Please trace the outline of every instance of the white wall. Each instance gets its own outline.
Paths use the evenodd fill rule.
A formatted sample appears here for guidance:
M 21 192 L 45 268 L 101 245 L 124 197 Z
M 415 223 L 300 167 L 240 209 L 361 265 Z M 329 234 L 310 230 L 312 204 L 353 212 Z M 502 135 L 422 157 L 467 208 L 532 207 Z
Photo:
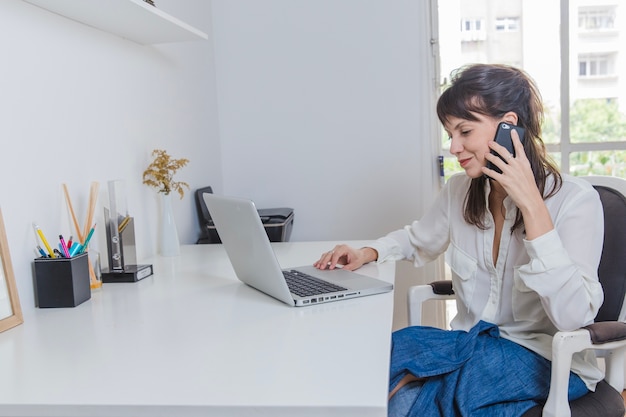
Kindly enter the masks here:
M 19 0 L 0 1 L 0 49 L 4 53 L 0 73 L 0 126 L 2 186 L 0 196 L 22 306 L 26 313 L 34 308 L 31 266 L 35 241 L 31 225 L 36 220 L 48 235 L 69 234 L 69 221 L 60 184 L 68 183 L 79 218 L 83 219 L 91 180 L 100 182 L 99 217 L 107 200 L 106 181 L 125 179 L 130 213 L 135 216 L 139 261 L 156 253 L 157 193 L 141 184 L 141 174 L 150 160 L 150 150 L 162 146 L 175 157 L 188 157 L 192 162 L 178 174 L 194 189 L 211 184 L 217 192 L 254 198 L 259 207 L 291 206 L 297 212 L 292 240 L 338 240 L 375 238 L 418 217 L 429 203 L 437 181 L 434 157 L 437 137 L 433 123 L 434 93 L 428 26 L 428 3 L 409 0 L 386 1 L 332 0 L 299 1 L 283 0 L 157 0 L 157 7 L 209 34 L 209 41 L 142 46 L 55 15 Z M 194 243 L 199 231 L 191 192 L 175 205 L 181 243 Z M 105 254 L 104 234 L 97 228 L 96 243 Z
M 295 219 L 292 240 L 361 239 L 376 238 L 416 218 L 429 198 L 436 171 L 433 154 L 432 64 L 428 39 L 428 2 L 408 0 L 387 1 L 335 0 L 300 1 L 278 0 L 214 0 L 213 5 L 220 129 L 224 184 L 216 191 L 253 198 L 259 207 L 294 207 Z
M 0 69 L 0 179 L 0 202 L 6 227 L 22 307 L 27 315 L 34 307 L 31 266 L 36 242 L 31 222 L 37 221 L 51 241 L 60 234 L 71 235 L 61 184 L 68 184 L 79 220 L 84 222 L 90 183 L 95 180 L 101 184 L 96 216 L 102 217 L 102 204 L 108 205 L 107 181 L 117 179 L 125 179 L 129 211 L 136 219 L 138 258 L 143 259 L 156 253 L 156 219 L 158 207 L 155 191 L 142 184 L 141 174 L 149 162 L 151 150 L 158 147 L 166 149 L 175 157 L 188 157 L 192 162 L 180 172 L 179 179 L 189 182 L 193 190 L 208 183 L 221 183 L 221 164 L 218 139 L 213 46 L 213 40 L 155 46 L 143 46 L 56 15 L 20 0 L 1 0 L 0 5 L 0 50 L 3 54 Z M 211 3 L 204 0 L 158 0 L 157 7 L 211 35 Z M 190 195 L 174 204 L 182 243 L 196 242 L 198 229 L 193 200 Z M 101 221 L 93 240 L 103 254 L 107 251 Z
M 215 191 L 253 198 L 259 207 L 291 207 L 295 209 L 295 223 L 291 240 L 328 240 L 373 239 L 419 218 L 432 199 L 438 184 L 436 159 L 439 137 L 434 110 L 436 80 L 430 47 L 430 14 L 428 1 L 400 0 L 389 1 L 333 0 L 300 1 L 284 0 L 213 0 L 216 65 L 224 184 Z M 395 300 L 394 329 L 406 326 L 406 290 L 409 286 L 439 278 L 436 263 L 417 270 L 407 263 L 397 263 Z

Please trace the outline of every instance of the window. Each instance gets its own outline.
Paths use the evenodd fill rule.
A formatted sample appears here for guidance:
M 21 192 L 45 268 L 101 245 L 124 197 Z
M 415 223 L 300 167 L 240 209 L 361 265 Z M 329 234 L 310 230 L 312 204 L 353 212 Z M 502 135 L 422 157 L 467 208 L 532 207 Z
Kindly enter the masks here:
M 609 55 L 581 55 L 578 60 L 579 72 L 579 77 L 593 77 L 613 75 L 612 57 Z
M 543 139 L 550 154 L 564 172 L 574 175 L 612 175 L 626 178 L 626 41 L 626 3 L 618 0 L 568 0 L 535 2 L 519 0 L 500 0 L 496 2 L 488 0 L 431 0 L 437 3 L 437 25 L 440 29 L 438 35 L 440 84 L 444 87 L 452 71 L 464 65 L 477 62 L 510 64 L 521 67 L 535 79 L 541 92 L 545 109 L 545 121 L 542 128 Z M 446 177 L 461 170 L 455 158 L 449 154 L 449 142 L 442 132 L 442 149 Z M 476 33 L 481 30 L 485 35 L 481 42 L 467 43 L 469 31 Z M 461 21 L 461 30 L 455 33 L 454 29 Z
M 516 18 L 512 18 L 500 18 L 496 19 L 495 26 L 496 31 L 501 32 L 515 32 L 519 30 L 519 18 L 515 17 Z
M 580 7 L 578 15 L 578 30 L 585 31 L 610 30 L 614 28 L 615 14 L 615 7 L 610 7 L 592 8 Z
M 483 41 L 487 38 L 486 33 L 482 19 L 466 19 L 461 22 L 461 42 Z

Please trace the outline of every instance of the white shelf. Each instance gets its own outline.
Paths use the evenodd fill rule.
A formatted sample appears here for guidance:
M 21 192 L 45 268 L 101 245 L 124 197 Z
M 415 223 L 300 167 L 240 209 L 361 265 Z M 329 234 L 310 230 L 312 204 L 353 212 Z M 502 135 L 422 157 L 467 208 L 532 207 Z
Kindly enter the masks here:
M 152 44 L 188 41 L 208 39 L 207 34 L 173 17 L 142 0 L 23 0 L 52 12 L 84 24 L 119 36 L 141 44 Z

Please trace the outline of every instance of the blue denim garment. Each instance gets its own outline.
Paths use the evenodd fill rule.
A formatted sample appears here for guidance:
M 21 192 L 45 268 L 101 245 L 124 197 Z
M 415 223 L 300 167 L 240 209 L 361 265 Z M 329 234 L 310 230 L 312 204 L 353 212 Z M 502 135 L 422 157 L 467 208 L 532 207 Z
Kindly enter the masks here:
M 469 332 L 444 330 L 420 326 L 410 327 L 394 332 L 392 339 L 390 378 L 390 391 L 408 373 L 420 377 L 429 377 L 423 384 L 413 384 L 408 388 L 415 396 L 408 415 L 424 417 L 512 417 L 519 416 L 532 407 L 545 401 L 549 391 L 551 364 L 547 359 L 517 344 L 499 336 L 499 331 L 496 325 L 480 321 Z M 570 401 L 587 393 L 587 388 L 580 378 L 572 373 L 570 377 Z M 406 392 L 402 396 L 402 402 L 413 401 Z M 392 399 L 389 410 L 390 415 L 394 414 L 394 400 Z

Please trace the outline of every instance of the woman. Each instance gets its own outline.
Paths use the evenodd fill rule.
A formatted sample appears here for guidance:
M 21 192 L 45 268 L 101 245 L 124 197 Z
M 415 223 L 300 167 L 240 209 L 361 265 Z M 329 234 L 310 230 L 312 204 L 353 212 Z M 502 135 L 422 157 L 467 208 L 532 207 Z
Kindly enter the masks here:
M 509 66 L 476 64 L 458 71 L 437 102 L 438 116 L 450 138 L 450 150 L 466 173 L 451 177 L 424 218 L 361 248 L 339 245 L 321 256 L 314 266 L 321 269 L 334 269 L 339 263 L 351 271 L 371 261 L 409 259 L 418 267 L 445 253 L 457 299 L 457 314 L 451 323 L 452 332 L 420 327 L 411 327 L 394 332 L 391 359 L 389 415 L 433 416 L 520 416 L 530 408 L 545 401 L 549 390 L 551 343 L 553 334 L 560 330 L 573 330 L 592 322 L 604 298 L 597 274 L 603 239 L 603 216 L 599 196 L 587 182 L 560 173 L 547 156 L 541 137 L 543 109 L 539 93 L 533 81 L 521 70 Z M 592 354 L 575 354 L 570 381 L 570 401 L 592 390 L 602 377 Z M 492 140 L 500 121 L 525 128 L 524 138 L 511 133 L 515 156 Z M 501 173 L 487 167 L 488 161 L 499 168 Z

